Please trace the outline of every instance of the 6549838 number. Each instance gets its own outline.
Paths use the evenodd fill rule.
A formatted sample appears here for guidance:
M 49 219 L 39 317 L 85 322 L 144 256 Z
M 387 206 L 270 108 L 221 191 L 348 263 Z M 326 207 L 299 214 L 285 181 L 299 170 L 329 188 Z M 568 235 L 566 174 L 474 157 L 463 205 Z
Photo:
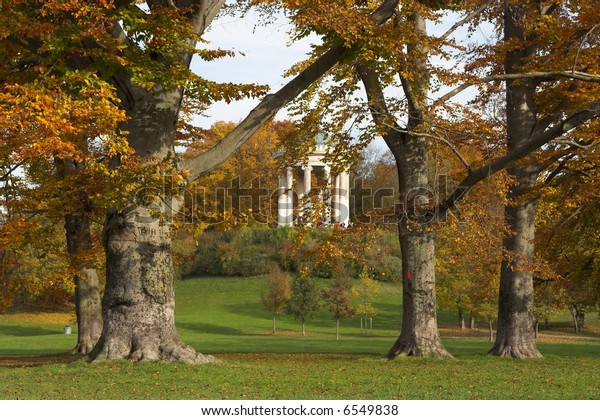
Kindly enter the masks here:
M 346 405 L 343 411 L 343 415 L 398 415 L 398 405 L 354 405 Z

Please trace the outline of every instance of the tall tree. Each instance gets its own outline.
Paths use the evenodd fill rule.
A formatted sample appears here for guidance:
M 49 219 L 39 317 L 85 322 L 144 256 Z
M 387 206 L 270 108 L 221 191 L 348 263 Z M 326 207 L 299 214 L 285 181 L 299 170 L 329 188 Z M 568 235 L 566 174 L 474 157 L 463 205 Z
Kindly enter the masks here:
M 448 356 L 439 339 L 436 326 L 433 257 L 434 225 L 479 182 L 504 169 L 522 181 L 534 178 L 531 171 L 536 165 L 524 158 L 580 126 L 584 126 L 597 118 L 600 108 L 590 83 L 598 81 L 598 75 L 580 70 L 565 71 L 565 60 L 583 66 L 594 54 L 591 24 L 575 33 L 569 31 L 577 26 L 560 20 L 577 16 L 588 22 L 595 22 L 595 9 L 584 5 L 578 13 L 562 13 L 563 2 L 537 7 L 538 2 L 525 2 L 527 7 L 544 15 L 555 14 L 561 19 L 514 19 L 510 15 L 521 8 L 513 2 L 478 1 L 461 3 L 466 9 L 464 15 L 442 36 L 426 36 L 425 21 L 435 17 L 431 9 L 415 2 L 402 3 L 397 24 L 389 29 L 388 37 L 378 32 L 383 44 L 372 43 L 364 47 L 354 64 L 367 93 L 369 109 L 376 128 L 362 136 L 361 141 L 375 133 L 384 138 L 395 156 L 400 182 L 399 236 L 403 253 L 404 286 L 403 331 L 388 356 L 393 357 L 402 354 Z M 498 353 L 520 357 L 529 353 L 530 341 L 521 332 L 530 331 L 526 322 L 508 320 L 530 318 L 531 278 L 523 252 L 529 252 L 529 233 L 524 230 L 504 242 L 511 259 L 502 272 L 505 279 L 501 307 L 505 308 L 499 324 Z M 473 50 L 476 58 L 465 63 L 463 75 L 434 65 L 430 59 L 435 56 L 447 57 L 446 49 L 457 45 L 450 37 L 455 29 L 466 23 L 474 27 L 481 21 L 497 22 L 500 33 L 507 31 L 506 40 L 478 45 Z M 320 100 L 320 108 L 306 119 L 310 125 L 324 109 L 338 112 L 329 127 L 336 129 L 365 121 L 352 112 L 360 113 L 365 107 L 356 104 L 353 72 L 338 70 L 333 78 L 336 86 L 323 89 L 328 93 L 312 96 Z M 502 118 L 499 127 L 483 113 L 466 109 L 450 100 L 469 86 L 492 83 L 492 89 L 485 90 L 485 109 L 495 108 L 497 81 L 506 81 L 506 94 L 500 110 L 513 114 L 508 124 Z M 431 173 L 436 169 L 430 162 L 430 141 L 447 146 L 463 164 L 461 176 L 447 196 L 432 187 Z M 518 200 L 526 198 L 518 182 L 509 194 L 508 218 L 512 210 L 522 226 L 533 220 L 530 205 L 521 206 Z M 437 82 L 460 85 L 432 102 L 427 101 L 431 78 L 433 73 Z M 456 140 L 482 147 L 486 152 L 472 160 L 464 158 L 456 146 Z M 361 36 L 323 18 L 321 32 L 334 32 L 339 38 Z M 405 98 L 400 102 L 387 97 L 385 87 L 395 86 L 396 75 L 400 80 Z M 544 109 L 532 126 L 530 113 L 536 113 L 531 94 L 546 98 L 535 105 Z M 523 345 L 504 344 L 510 334 Z M 541 27 L 544 37 L 537 45 L 532 34 L 540 32 Z M 342 135 L 338 137 L 340 144 L 347 147 L 350 141 Z M 514 276 L 520 277 L 524 283 L 508 280 Z M 527 126 L 531 129 L 523 140 L 516 137 L 525 134 Z M 445 2 L 435 2 L 435 7 L 448 6 Z M 555 34 L 565 35 L 554 44 Z M 553 50 L 553 60 L 549 59 L 548 49 Z M 537 350 L 531 349 L 531 356 L 538 356 Z M 520 229 L 511 217 L 514 230 Z M 539 95 L 541 86 L 549 90 Z M 473 57 L 466 53 L 461 59 Z
M 529 72 L 529 77 L 506 81 L 506 128 L 508 153 L 532 146 L 540 136 L 546 143 L 559 140 L 567 129 L 575 128 L 598 116 L 599 92 L 594 85 L 574 80 L 579 71 L 599 74 L 598 65 L 589 59 L 597 53 L 600 43 L 592 28 L 600 16 L 586 4 L 578 5 L 566 2 L 543 5 L 538 2 L 517 3 L 508 1 L 502 6 L 502 21 L 504 44 L 498 52 L 504 55 L 503 66 L 505 75 L 522 75 Z M 501 267 L 498 317 L 498 330 L 496 342 L 490 353 L 494 355 L 521 358 L 542 357 L 536 347 L 533 311 L 533 273 L 531 267 L 534 255 L 536 195 L 531 193 L 545 165 L 543 156 L 538 156 L 536 160 L 522 160 L 507 170 L 514 180 L 507 194 L 508 203 L 505 209 L 505 220 L 510 232 L 504 239 L 504 247 L 507 255 Z M 558 145 L 550 148 L 555 157 L 568 153 Z M 572 78 L 555 75 L 566 67 L 571 69 Z
M 132 1 L 87 2 L 82 14 L 81 3 L 18 1 L 2 2 L 2 9 L 7 25 L 3 27 L 2 38 L 9 46 L 3 53 L 12 54 L 17 49 L 27 52 L 24 56 L 14 55 L 9 58 L 14 68 L 44 76 L 51 75 L 60 78 L 73 73 L 92 75 L 113 86 L 115 98 L 113 105 L 125 112 L 127 120 L 118 126 L 127 136 L 128 145 L 136 158 L 146 165 L 145 180 L 157 178 L 156 174 L 176 171 L 179 162 L 174 153 L 177 122 L 185 92 L 188 102 L 202 108 L 210 101 L 223 99 L 229 101 L 242 97 L 263 94 L 261 87 L 213 83 L 191 73 L 188 67 L 195 53 L 207 61 L 229 54 L 220 50 L 195 49 L 196 44 L 224 4 L 224 0 L 199 0 L 149 1 L 140 6 Z M 103 234 L 106 257 L 107 282 L 103 299 L 103 332 L 90 357 L 94 360 L 128 358 L 139 360 L 160 359 L 205 362 L 211 360 L 182 343 L 175 329 L 169 225 L 163 222 L 165 214 L 176 210 L 178 201 L 168 193 L 158 194 L 158 205 L 151 196 L 131 197 L 131 190 L 119 190 L 122 200 L 108 211 Z M 276 93 L 265 96 L 256 108 L 230 133 L 214 147 L 180 165 L 184 175 L 192 180 L 217 166 L 234 153 L 262 124 L 350 52 L 352 47 L 339 42 L 332 45 Z M 386 22 L 393 13 L 396 1 L 386 0 L 364 22 L 367 27 L 375 27 Z M 120 152 L 111 158 L 112 169 L 120 169 L 123 162 Z

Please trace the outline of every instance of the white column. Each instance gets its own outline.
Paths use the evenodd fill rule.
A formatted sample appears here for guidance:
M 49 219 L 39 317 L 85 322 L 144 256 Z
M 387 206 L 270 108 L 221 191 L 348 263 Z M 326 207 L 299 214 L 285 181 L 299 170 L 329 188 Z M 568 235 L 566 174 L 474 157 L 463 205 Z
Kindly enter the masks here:
M 293 222 L 294 203 L 293 198 L 294 200 L 293 187 L 293 168 L 287 168 L 286 179 L 287 177 L 287 200 L 288 204 L 287 223 L 291 225 Z
M 300 215 L 302 219 L 308 211 L 310 206 L 309 199 L 309 193 L 311 189 L 311 184 L 312 168 L 309 164 L 303 171 L 303 192 L 301 196 L 302 201 L 301 202 Z
M 331 174 L 329 166 L 324 166 L 324 170 L 326 185 L 327 191 L 326 189 L 325 208 L 326 213 L 325 216 L 325 223 L 329 224 L 332 220 L 333 209 L 332 208 L 332 185 Z
M 341 182 L 340 174 L 335 174 L 334 176 L 333 189 L 333 193 L 332 197 L 333 201 L 333 210 L 332 219 L 333 223 L 340 223 L 340 213 L 339 209 L 340 205 L 340 180 Z
M 279 176 L 279 186 L 278 209 L 278 226 L 284 226 L 292 224 L 293 218 L 293 193 L 292 189 L 293 185 L 292 168 L 287 168 L 285 175 Z
M 339 222 L 346 227 L 348 226 L 350 218 L 350 208 L 349 210 L 350 202 L 350 189 L 349 176 L 348 172 L 345 171 L 340 174 L 340 190 L 339 194 L 340 198 L 339 203 L 339 212 L 340 210 Z
M 303 178 L 304 184 L 304 196 L 308 195 L 311 189 L 311 184 L 312 168 L 309 164 L 304 170 L 304 180 Z

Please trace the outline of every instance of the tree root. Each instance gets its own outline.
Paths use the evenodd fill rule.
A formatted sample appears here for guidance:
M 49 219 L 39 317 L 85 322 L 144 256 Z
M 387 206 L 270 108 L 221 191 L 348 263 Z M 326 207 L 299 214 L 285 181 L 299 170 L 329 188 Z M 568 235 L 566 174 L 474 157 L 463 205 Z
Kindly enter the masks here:
M 220 361 L 213 356 L 201 354 L 191 347 L 184 344 L 179 340 L 168 340 L 162 343 L 157 343 L 151 340 L 138 341 L 132 345 L 124 346 L 122 340 L 104 340 L 89 354 L 88 361 L 93 362 L 108 360 L 114 360 L 125 359 L 137 361 L 176 361 L 194 365 L 199 364 L 216 363 Z
M 539 352 L 535 346 L 513 346 L 506 344 L 497 344 L 487 353 L 494 356 L 502 357 L 519 359 L 538 358 L 543 358 L 542 354 Z
M 425 357 L 443 359 L 452 359 L 453 357 L 443 346 L 441 343 L 424 343 L 418 344 L 413 341 L 402 341 L 398 340 L 394 346 L 390 350 L 387 355 L 387 359 L 391 360 L 397 357 L 405 357 L 409 356 L 416 357 Z

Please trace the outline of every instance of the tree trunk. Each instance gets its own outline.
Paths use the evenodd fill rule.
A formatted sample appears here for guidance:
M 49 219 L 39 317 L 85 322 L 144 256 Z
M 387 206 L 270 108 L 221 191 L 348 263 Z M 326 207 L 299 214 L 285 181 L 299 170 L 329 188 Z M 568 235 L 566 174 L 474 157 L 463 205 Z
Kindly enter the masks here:
M 392 359 L 398 356 L 419 356 L 445 358 L 452 358 L 443 345 L 440 339 L 437 326 L 434 265 L 434 234 L 430 232 L 424 232 L 417 234 L 404 234 L 400 236 L 403 260 L 403 310 L 402 327 L 400 336 L 388 353 L 388 358 Z
M 91 354 L 91 359 L 95 361 L 106 359 L 160 360 L 173 360 L 191 363 L 206 363 L 216 360 L 212 357 L 200 354 L 190 347 L 182 343 L 176 331 L 174 316 L 174 296 L 171 245 L 168 226 L 160 222 L 146 209 L 139 207 L 129 211 L 109 214 L 105 225 L 104 242 L 107 258 L 107 282 L 103 300 L 104 328 L 99 341 Z
M 401 134 L 399 130 L 390 130 L 388 125 L 388 131 L 383 137 L 393 154 L 396 162 L 399 180 L 399 195 L 404 207 L 398 224 L 403 266 L 403 311 L 402 328 L 400 336 L 388 353 L 388 358 L 392 359 L 400 355 L 407 356 L 424 356 L 444 358 L 452 357 L 442 345 L 438 332 L 436 314 L 434 235 L 432 227 L 437 221 L 426 211 L 435 199 L 429 180 L 429 142 L 426 137 L 410 134 Z M 413 78 L 400 77 L 407 99 L 408 122 L 406 132 L 419 132 L 428 128 L 422 126 L 429 87 L 429 76 L 427 68 L 428 46 L 417 36 L 414 43 L 408 45 L 408 51 L 413 57 L 411 65 L 417 70 Z M 371 104 L 380 114 L 374 113 L 373 117 L 379 124 L 390 115 L 386 105 L 382 89 L 373 75 L 369 75 L 370 70 L 359 69 Z M 426 34 L 426 21 L 421 15 L 415 13 L 406 18 L 413 26 L 416 33 Z
M 578 325 L 580 330 L 584 329 L 585 327 L 585 311 L 578 308 L 576 313 Z
M 93 348 L 99 339 L 102 329 L 101 304 L 99 290 L 99 280 L 95 268 L 85 267 L 78 259 L 80 254 L 91 250 L 92 244 L 89 219 L 83 214 L 69 215 L 65 217 L 65 228 L 67 249 L 73 265 L 79 272 L 74 278 L 75 286 L 75 297 L 76 315 L 78 327 L 78 341 L 76 347 L 72 350 L 73 354 L 87 355 Z
M 505 207 L 505 221 L 513 233 L 506 236 L 504 240 L 504 247 L 508 254 L 509 260 L 504 259 L 501 267 L 497 335 L 495 344 L 489 353 L 496 356 L 520 358 L 537 358 L 542 357 L 536 346 L 535 339 L 533 309 L 533 275 L 527 266 L 532 259 L 533 253 L 535 201 L 529 200 L 520 204 Z M 509 201 L 521 198 L 509 193 Z
M 518 166 L 507 171 L 514 179 L 507 194 L 509 204 L 505 206 L 505 222 L 508 229 L 503 241 L 504 248 L 509 260 L 504 259 L 501 266 L 497 333 L 495 345 L 489 352 L 493 355 L 520 358 L 534 358 L 541 357 L 535 342 L 533 320 L 533 274 L 528 266 L 533 261 L 534 252 L 536 199 L 525 196 L 535 185 L 541 169 L 539 165 L 531 163 Z M 536 125 L 535 84 L 532 80 L 506 82 L 506 114 L 507 144 L 509 152 L 528 143 Z M 505 5 L 504 22 L 504 36 L 506 42 L 528 42 L 526 31 L 526 12 L 520 4 Z M 505 72 L 510 73 L 518 71 L 535 53 L 535 44 L 523 48 L 508 50 L 505 59 Z
M 472 313 L 471 315 L 470 313 L 469 324 L 469 328 L 472 329 L 470 330 L 475 329 L 476 325 L 476 320 Z
M 491 321 L 488 322 L 489 330 L 489 341 L 492 342 L 494 341 L 493 326 L 493 322 Z
M 575 308 L 575 305 L 571 305 L 569 308 L 570 313 L 571 313 L 573 320 L 574 333 L 579 335 L 580 329 L 578 321 L 577 312 Z
M 339 341 L 339 319 L 336 319 L 336 341 Z
M 302 319 L 302 336 L 305 336 L 305 321 L 306 320 Z
M 76 346 L 71 352 L 75 354 L 88 355 L 97 343 L 102 331 L 101 301 L 99 291 L 99 281 L 96 269 L 87 268 L 82 270 L 82 275 L 75 276 L 75 297 L 76 313 L 78 329 L 78 341 Z
M 464 330 L 465 328 L 465 320 L 463 311 L 460 309 L 459 308 L 459 314 L 458 312 L 459 318 L 458 322 L 460 330 Z
M 534 321 L 534 337 L 537 341 L 538 338 L 539 330 L 539 322 L 536 318 Z
M 276 332 L 276 315 L 273 315 L 272 322 L 272 333 L 275 334 Z

